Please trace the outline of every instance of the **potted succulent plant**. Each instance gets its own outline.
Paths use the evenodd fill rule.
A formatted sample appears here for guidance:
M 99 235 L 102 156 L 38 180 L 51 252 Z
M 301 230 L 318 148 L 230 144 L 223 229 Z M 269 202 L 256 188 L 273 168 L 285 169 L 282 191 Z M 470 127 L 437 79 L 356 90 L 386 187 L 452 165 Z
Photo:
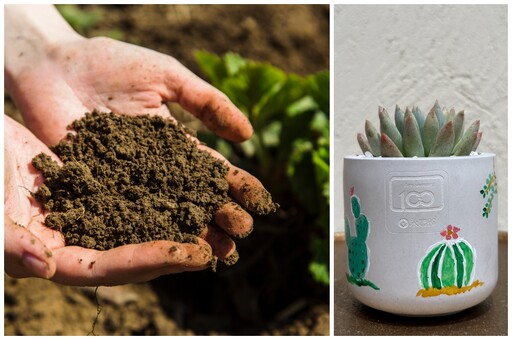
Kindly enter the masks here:
M 344 187 L 345 231 L 348 254 L 347 280 L 354 296 L 366 305 L 389 312 L 406 315 L 439 315 L 456 312 L 478 304 L 490 295 L 497 282 L 497 212 L 497 187 L 494 154 L 475 152 L 482 136 L 477 119 L 464 132 L 464 112 L 442 109 L 437 101 L 426 116 L 416 107 L 403 111 L 396 105 L 394 122 L 384 108 L 379 108 L 380 132 L 367 120 L 364 134 L 358 134 L 357 139 L 364 154 L 344 157 Z

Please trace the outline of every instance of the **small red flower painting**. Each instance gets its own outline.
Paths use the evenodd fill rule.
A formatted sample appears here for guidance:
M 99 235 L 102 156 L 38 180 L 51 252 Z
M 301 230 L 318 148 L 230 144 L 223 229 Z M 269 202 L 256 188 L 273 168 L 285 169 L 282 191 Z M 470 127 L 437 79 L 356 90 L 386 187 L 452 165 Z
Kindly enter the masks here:
M 458 237 L 458 236 L 457 232 L 460 231 L 460 228 L 450 225 L 448 225 L 446 229 L 441 232 L 441 236 L 445 237 L 446 240 L 457 239 Z

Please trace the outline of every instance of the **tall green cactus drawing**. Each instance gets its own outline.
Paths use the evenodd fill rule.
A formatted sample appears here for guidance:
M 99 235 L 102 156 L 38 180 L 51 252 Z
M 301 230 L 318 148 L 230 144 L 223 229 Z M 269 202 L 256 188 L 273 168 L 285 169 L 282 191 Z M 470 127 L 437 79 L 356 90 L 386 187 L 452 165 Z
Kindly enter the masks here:
M 345 217 L 345 228 L 346 242 L 348 250 L 348 261 L 350 276 L 347 272 L 347 278 L 348 282 L 359 286 L 369 286 L 376 290 L 380 290 L 375 284 L 365 279 L 366 274 L 369 266 L 368 249 L 366 242 L 369 233 L 370 223 L 366 215 L 361 213 L 361 206 L 360 199 L 354 193 L 354 188 L 350 188 L 351 211 L 355 220 L 356 232 L 355 236 L 351 236 L 350 223 L 348 217 Z
M 491 173 L 486 180 L 486 183 L 483 188 L 480 192 L 484 199 L 487 197 L 487 201 L 484 206 L 482 216 L 486 218 L 488 218 L 490 213 L 491 213 L 492 205 L 494 198 L 497 193 L 497 181 L 495 173 Z
M 475 251 L 467 241 L 459 238 L 458 233 L 461 229 L 454 226 L 450 225 L 444 230 L 440 234 L 446 239 L 431 246 L 420 263 L 419 268 L 419 280 L 422 288 L 418 291 L 417 296 L 428 297 L 442 295 L 440 294 L 453 295 L 463 293 L 483 284 L 483 282 L 477 280 L 470 284 L 472 279 L 476 256 Z

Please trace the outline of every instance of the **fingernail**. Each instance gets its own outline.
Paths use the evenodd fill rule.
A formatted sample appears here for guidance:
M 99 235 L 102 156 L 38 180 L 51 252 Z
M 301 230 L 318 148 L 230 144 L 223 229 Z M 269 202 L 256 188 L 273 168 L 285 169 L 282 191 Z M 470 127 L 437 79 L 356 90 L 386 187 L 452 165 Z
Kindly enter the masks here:
M 37 276 L 43 278 L 47 278 L 48 274 L 49 266 L 46 262 L 29 253 L 25 253 L 22 257 L 22 262 L 24 266 Z

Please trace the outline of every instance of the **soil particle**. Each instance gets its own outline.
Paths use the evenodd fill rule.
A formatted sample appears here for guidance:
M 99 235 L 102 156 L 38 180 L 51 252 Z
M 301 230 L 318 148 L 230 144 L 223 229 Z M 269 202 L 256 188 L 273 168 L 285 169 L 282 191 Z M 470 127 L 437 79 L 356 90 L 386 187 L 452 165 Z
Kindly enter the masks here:
M 279 208 L 279 204 L 274 203 L 272 200 L 271 194 L 266 190 L 264 188 L 260 188 L 246 184 L 244 184 L 241 189 L 242 195 L 246 198 L 244 204 L 252 211 L 259 215 L 264 215 L 269 214 L 275 212 Z
M 45 182 L 33 196 L 51 213 L 45 219 L 46 225 L 63 233 L 67 244 L 102 250 L 110 249 L 124 244 L 145 242 L 153 240 L 169 240 L 179 242 L 197 242 L 195 238 L 212 219 L 214 211 L 230 200 L 228 196 L 228 184 L 225 178 L 227 169 L 225 165 L 199 149 L 189 137 L 183 127 L 171 121 L 155 116 L 144 115 L 131 117 L 94 112 L 73 123 L 74 134 L 69 133 L 66 139 L 50 149 L 65 163 L 60 167 L 47 155 L 41 154 L 32 159 L 33 166 L 44 174 Z
M 229 266 L 236 264 L 236 263 L 239 259 L 239 254 L 235 249 L 235 252 L 231 255 L 226 258 L 222 261 L 223 263 Z

